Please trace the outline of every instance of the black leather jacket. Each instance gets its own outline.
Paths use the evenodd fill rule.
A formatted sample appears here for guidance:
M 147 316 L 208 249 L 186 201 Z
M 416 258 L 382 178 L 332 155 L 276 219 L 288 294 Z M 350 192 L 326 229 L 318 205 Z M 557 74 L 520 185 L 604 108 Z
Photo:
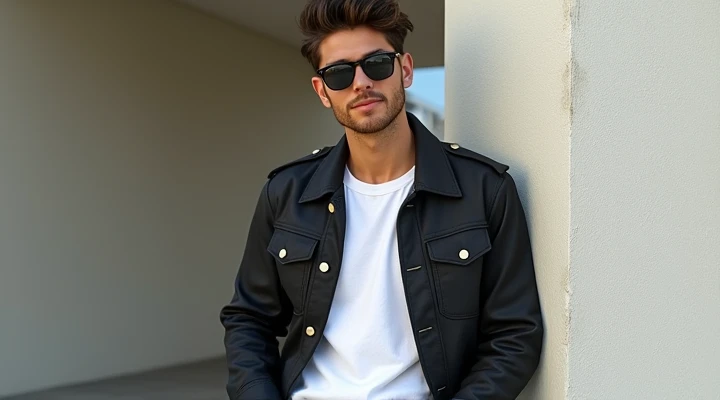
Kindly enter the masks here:
M 413 333 L 424 375 L 434 399 L 515 399 L 533 375 L 539 361 L 544 333 L 526 219 L 514 182 L 505 166 L 469 150 L 439 141 L 411 113 L 407 113 L 416 142 L 416 167 L 414 187 L 397 216 L 397 236 L 403 281 Z M 278 168 L 271 173 L 260 195 L 230 303 L 221 310 L 221 321 L 226 330 L 225 341 L 229 371 L 228 392 L 230 399 L 287 399 L 323 335 L 342 260 L 345 226 L 343 174 L 349 152 L 345 135 L 338 144 Z M 288 335 L 281 355 L 276 337 Z

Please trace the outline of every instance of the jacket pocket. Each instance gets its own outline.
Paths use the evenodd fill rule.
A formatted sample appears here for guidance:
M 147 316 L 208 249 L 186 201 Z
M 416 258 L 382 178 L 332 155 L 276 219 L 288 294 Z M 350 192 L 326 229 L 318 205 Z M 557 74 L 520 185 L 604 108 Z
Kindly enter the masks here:
M 266 250 L 275 258 L 278 274 L 282 287 L 292 304 L 294 313 L 301 314 L 303 310 L 312 259 L 318 243 L 317 239 L 301 234 L 276 228 Z
M 480 287 L 482 272 L 483 255 L 492 248 L 486 227 L 474 227 L 432 239 L 427 241 L 428 255 L 431 260 L 436 284 L 436 290 L 441 313 L 447 317 L 456 319 L 477 317 L 480 313 Z

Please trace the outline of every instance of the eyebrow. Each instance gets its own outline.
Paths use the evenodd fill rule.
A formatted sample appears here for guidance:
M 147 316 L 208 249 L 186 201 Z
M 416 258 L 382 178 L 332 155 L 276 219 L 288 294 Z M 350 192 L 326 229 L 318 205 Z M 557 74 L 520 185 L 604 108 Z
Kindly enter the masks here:
M 379 53 L 388 52 L 388 50 L 378 48 L 363 55 L 362 55 L 360 59 L 362 59 L 375 54 Z M 352 61 L 345 59 L 340 59 L 327 64 L 322 68 L 329 66 L 338 64 L 343 63 L 352 62 Z

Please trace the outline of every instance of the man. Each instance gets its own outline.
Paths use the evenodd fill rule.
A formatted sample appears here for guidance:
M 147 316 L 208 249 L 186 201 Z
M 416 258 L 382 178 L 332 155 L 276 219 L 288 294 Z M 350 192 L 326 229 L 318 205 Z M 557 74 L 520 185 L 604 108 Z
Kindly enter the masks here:
M 403 51 L 403 41 L 413 26 L 394 0 L 309 0 L 299 20 L 306 39 L 301 51 L 317 71 L 311 82 L 324 107 L 330 108 L 346 132 L 338 144 L 272 170 L 258 201 L 231 303 L 222 309 L 229 374 L 227 389 L 230 399 L 407 399 L 515 399 L 531 377 L 539 361 L 543 330 L 527 226 L 516 188 L 505 166 L 459 146 L 438 141 L 413 115 L 405 112 L 405 90 L 413 81 L 413 57 Z M 288 336 L 280 355 L 277 336 Z

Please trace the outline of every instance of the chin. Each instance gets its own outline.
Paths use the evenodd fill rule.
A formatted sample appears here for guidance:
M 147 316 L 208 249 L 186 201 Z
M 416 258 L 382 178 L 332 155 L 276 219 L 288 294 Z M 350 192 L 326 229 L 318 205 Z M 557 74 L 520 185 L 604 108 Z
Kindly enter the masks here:
M 365 134 L 374 134 L 379 132 L 385 129 L 393 121 L 387 121 L 388 117 L 385 115 L 375 115 L 377 116 L 368 117 L 364 118 L 354 119 L 352 129 L 358 133 Z

